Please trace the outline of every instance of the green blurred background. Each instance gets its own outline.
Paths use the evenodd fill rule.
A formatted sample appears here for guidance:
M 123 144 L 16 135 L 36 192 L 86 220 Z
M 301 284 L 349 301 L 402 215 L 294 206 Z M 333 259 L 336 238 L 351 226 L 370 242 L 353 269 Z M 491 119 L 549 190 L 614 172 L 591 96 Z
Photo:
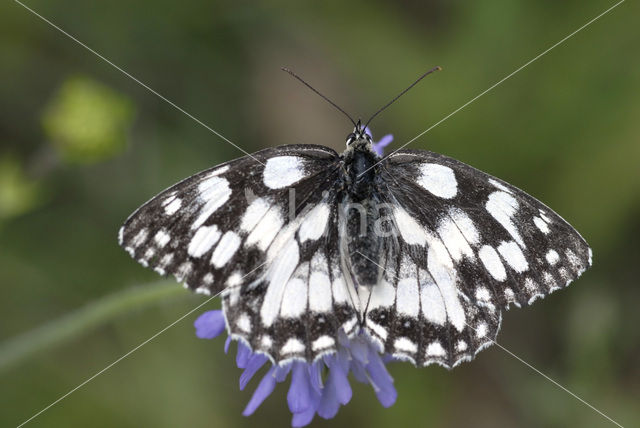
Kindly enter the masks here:
M 139 266 L 117 246 L 116 233 L 122 221 L 140 204 L 168 185 L 207 167 L 240 156 L 240 152 L 12 1 L 0 6 L 0 332 L 0 425 L 17 425 L 205 300 Z M 25 3 L 248 151 L 289 143 L 325 144 L 341 151 L 350 126 L 342 116 L 279 69 L 288 65 L 353 114 L 367 116 L 427 69 L 440 64 L 445 70 L 429 77 L 373 124 L 374 137 L 393 132 L 398 147 L 612 5 L 611 1 L 386 1 L 265 2 L 140 0 L 100 2 L 31 0 Z M 640 220 L 640 40 L 638 3 L 628 1 L 410 145 L 450 155 L 526 189 L 570 221 L 593 246 L 595 266 L 572 286 L 532 306 L 504 313 L 500 343 L 622 424 L 636 427 L 640 422 L 639 251 Z M 257 382 L 240 392 L 233 358 L 222 353 L 223 340 L 196 340 L 192 323 L 198 313 L 218 307 L 217 300 L 206 305 L 31 422 L 33 426 L 153 427 L 287 426 L 286 389 L 281 385 L 251 419 L 240 415 Z M 451 372 L 436 366 L 418 370 L 405 363 L 390 366 L 400 397 L 391 409 L 382 409 L 369 387 L 354 383 L 354 399 L 330 422 L 315 419 L 315 425 L 385 427 L 612 426 L 608 421 L 495 346 Z

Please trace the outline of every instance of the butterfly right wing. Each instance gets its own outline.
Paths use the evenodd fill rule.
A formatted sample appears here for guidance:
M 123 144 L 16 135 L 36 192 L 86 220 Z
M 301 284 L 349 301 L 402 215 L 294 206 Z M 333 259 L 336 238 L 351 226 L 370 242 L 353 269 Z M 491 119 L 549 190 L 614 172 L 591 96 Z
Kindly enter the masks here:
M 365 320 L 366 328 L 387 352 L 422 365 L 437 363 L 449 368 L 471 359 L 481 350 L 493 343 L 500 327 L 501 310 L 512 304 L 518 305 L 528 304 L 566 286 L 583 273 L 591 263 L 591 251 L 579 233 L 549 208 L 521 190 L 485 173 L 451 158 L 426 151 L 401 150 L 390 155 L 380 163 L 379 197 L 391 208 L 392 232 L 385 242 L 383 279 L 372 291 Z

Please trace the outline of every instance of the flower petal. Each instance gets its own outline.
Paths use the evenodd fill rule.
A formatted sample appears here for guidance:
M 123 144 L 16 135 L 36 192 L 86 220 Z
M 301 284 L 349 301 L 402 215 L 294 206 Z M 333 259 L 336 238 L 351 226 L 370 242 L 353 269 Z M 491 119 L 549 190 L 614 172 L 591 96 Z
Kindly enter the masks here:
M 311 388 L 307 364 L 302 362 L 294 362 L 293 365 L 291 379 L 291 384 L 287 396 L 287 400 L 291 413 L 303 413 L 311 407 Z
M 314 390 L 310 388 L 310 400 L 309 407 L 305 411 L 293 414 L 292 421 L 292 425 L 294 428 L 301 427 L 308 425 L 313 419 L 317 409 L 320 403 L 321 397 L 319 393 Z
M 385 407 L 389 407 L 395 403 L 397 396 L 397 392 L 393 384 L 393 379 L 388 372 L 380 356 L 375 351 L 371 351 L 370 356 L 370 360 L 366 367 L 370 377 L 373 386 L 379 401 Z
M 225 329 L 225 323 L 224 316 L 221 310 L 212 310 L 204 313 L 197 318 L 194 323 L 197 337 L 204 339 L 213 339 L 222 333 Z
M 331 386 L 339 403 L 344 405 L 348 403 L 352 397 L 352 390 L 347 377 L 348 372 L 344 371 L 338 362 L 335 357 L 329 360 L 329 379 L 331 382 Z
M 322 362 L 317 361 L 308 366 L 310 381 L 311 385 L 317 393 L 321 394 L 323 389 L 322 374 L 321 370 L 323 366 Z
M 330 419 L 334 417 L 337 413 L 339 409 L 340 405 L 336 396 L 334 388 L 329 388 L 329 386 L 333 381 L 329 379 L 327 382 L 327 386 L 323 391 L 321 400 L 317 410 L 319 416 L 325 419 Z
M 273 391 L 276 384 L 276 380 L 274 374 L 276 366 L 272 366 L 262 379 L 260 383 L 256 389 L 251 399 L 242 413 L 244 416 L 248 416 L 254 413 L 255 411 L 262 403 Z
M 240 377 L 239 384 L 241 390 L 243 390 L 251 379 L 260 368 L 264 365 L 267 360 L 267 356 L 260 354 L 254 354 L 250 358 L 244 371 Z
M 353 374 L 355 379 L 360 382 L 363 383 L 369 383 L 369 379 L 367 376 L 366 369 L 364 365 L 358 362 L 353 362 L 351 366 L 351 371 Z
M 236 364 L 239 368 L 244 369 L 247 365 L 252 354 L 250 348 L 242 342 L 238 340 L 238 346 L 236 358 Z
M 384 147 L 385 147 L 390 144 L 393 140 L 393 136 L 390 134 L 383 136 L 378 142 L 374 142 L 372 146 L 374 151 L 380 156 L 383 156 L 384 152 Z
M 284 365 L 286 366 L 277 366 L 275 374 L 276 380 L 279 383 L 285 381 L 291 369 L 292 365 L 291 363 L 289 364 Z

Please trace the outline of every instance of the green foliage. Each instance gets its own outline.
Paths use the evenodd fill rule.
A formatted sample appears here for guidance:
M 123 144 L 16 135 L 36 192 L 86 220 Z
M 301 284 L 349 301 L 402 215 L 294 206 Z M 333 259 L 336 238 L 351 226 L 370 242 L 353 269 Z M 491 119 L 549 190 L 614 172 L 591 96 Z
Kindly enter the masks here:
M 44 130 L 62 157 L 69 162 L 80 163 L 91 163 L 106 160 L 123 151 L 126 146 L 128 132 L 132 122 L 134 109 L 130 99 L 114 91 L 108 87 L 90 78 L 77 76 L 66 79 L 46 108 L 42 119 Z
M 0 160 L 0 221 L 20 215 L 30 210 L 42 202 L 42 190 L 40 184 L 36 181 L 27 177 L 20 162 L 14 156 L 5 155 Z

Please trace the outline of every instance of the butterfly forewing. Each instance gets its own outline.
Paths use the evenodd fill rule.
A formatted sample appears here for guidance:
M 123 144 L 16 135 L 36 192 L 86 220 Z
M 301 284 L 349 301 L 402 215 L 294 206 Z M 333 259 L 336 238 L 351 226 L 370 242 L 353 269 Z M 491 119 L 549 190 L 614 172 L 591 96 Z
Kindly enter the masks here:
M 267 249 L 281 228 L 288 222 L 289 212 L 304 205 L 304 198 L 326 184 L 327 176 L 334 173 L 338 156 L 333 150 L 319 146 L 283 146 L 261 151 L 253 155 L 237 159 L 194 175 L 162 192 L 141 207 L 128 218 L 119 233 L 120 244 L 140 263 L 153 268 L 161 274 L 172 274 L 188 287 L 207 294 L 220 292 L 230 282 L 237 282 L 239 276 L 246 282 L 259 276 L 265 267 Z M 290 188 L 296 189 L 290 198 Z

